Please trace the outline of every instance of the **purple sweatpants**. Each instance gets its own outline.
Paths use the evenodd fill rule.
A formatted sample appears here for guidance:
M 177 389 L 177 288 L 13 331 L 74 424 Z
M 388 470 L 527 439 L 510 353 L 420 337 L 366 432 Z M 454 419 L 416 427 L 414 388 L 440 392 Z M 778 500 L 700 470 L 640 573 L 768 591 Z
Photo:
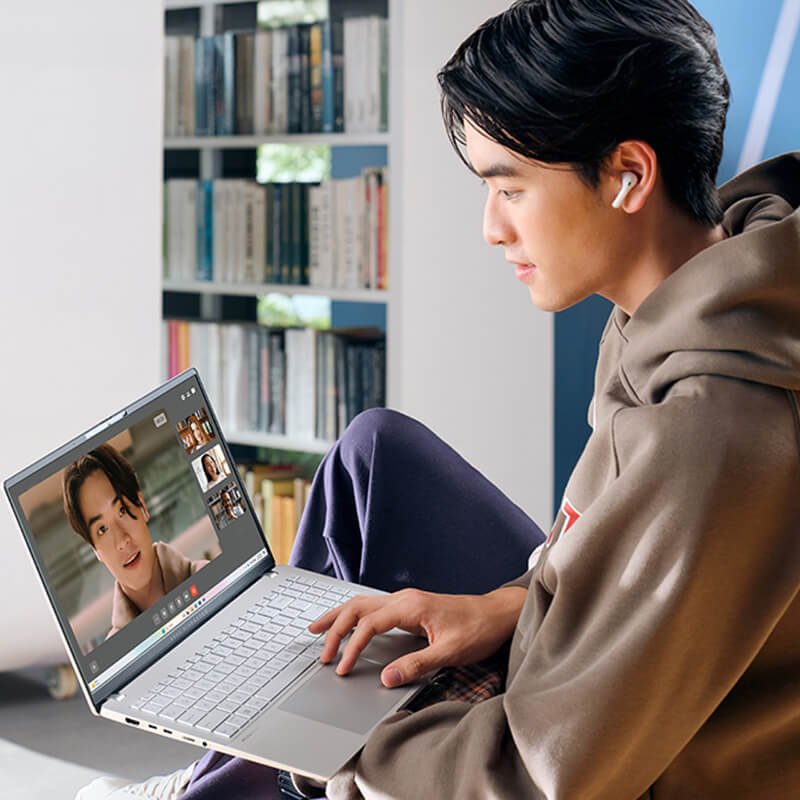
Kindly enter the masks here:
M 424 425 L 400 413 L 374 408 L 357 416 L 321 463 L 312 485 L 308 505 L 302 518 L 290 563 L 296 566 L 387 591 L 410 587 L 445 593 L 485 593 L 526 572 L 529 553 L 545 539 L 540 529 L 525 513 Z M 279 800 L 275 769 L 210 751 L 200 760 L 182 800 Z

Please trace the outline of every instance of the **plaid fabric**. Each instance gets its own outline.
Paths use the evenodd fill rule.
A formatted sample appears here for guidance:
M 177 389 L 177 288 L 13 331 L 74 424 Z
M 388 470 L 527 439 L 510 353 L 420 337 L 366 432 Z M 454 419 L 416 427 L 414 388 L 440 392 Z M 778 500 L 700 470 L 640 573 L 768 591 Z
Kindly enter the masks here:
M 447 668 L 439 672 L 435 678 L 417 695 L 404 708 L 413 712 L 441 701 L 457 701 L 475 703 L 488 699 L 504 691 L 507 674 L 508 660 L 508 648 L 503 648 L 490 658 L 470 666 Z

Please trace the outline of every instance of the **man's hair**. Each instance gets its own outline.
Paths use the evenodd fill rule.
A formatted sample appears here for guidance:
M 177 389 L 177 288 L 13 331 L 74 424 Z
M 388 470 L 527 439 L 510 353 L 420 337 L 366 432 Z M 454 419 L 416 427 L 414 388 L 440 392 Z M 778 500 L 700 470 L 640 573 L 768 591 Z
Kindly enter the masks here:
M 96 448 L 69 465 L 63 473 L 62 494 L 65 512 L 71 526 L 90 546 L 94 547 L 88 527 L 79 506 L 78 497 L 80 489 L 86 479 L 96 471 L 101 471 L 107 476 L 115 492 L 131 515 L 135 518 L 127 502 L 141 509 L 141 503 L 139 498 L 140 488 L 136 474 L 129 462 L 111 445 L 105 444 Z
M 636 139 L 647 142 L 656 152 L 667 196 L 674 205 L 702 224 L 717 225 L 723 216 L 715 187 L 731 90 L 717 52 L 715 35 L 709 23 L 685 0 L 518 0 L 506 11 L 488 20 L 463 42 L 438 75 L 442 93 L 442 112 L 450 141 L 466 164 L 472 168 L 463 150 L 465 118 L 494 141 L 527 158 L 547 163 L 570 163 L 587 185 L 596 188 L 605 159 L 625 140 Z

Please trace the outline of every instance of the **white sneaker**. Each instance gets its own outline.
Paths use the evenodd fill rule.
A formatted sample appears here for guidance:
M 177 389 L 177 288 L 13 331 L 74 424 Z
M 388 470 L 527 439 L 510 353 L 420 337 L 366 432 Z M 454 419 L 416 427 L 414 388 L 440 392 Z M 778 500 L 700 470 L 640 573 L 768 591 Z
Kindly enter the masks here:
M 155 776 L 142 782 L 133 784 L 127 779 L 116 778 L 105 776 L 96 779 L 77 793 L 75 800 L 129 800 L 129 798 L 149 798 L 153 800 L 177 800 L 183 793 L 190 780 L 197 762 L 194 762 L 186 767 L 164 776 Z

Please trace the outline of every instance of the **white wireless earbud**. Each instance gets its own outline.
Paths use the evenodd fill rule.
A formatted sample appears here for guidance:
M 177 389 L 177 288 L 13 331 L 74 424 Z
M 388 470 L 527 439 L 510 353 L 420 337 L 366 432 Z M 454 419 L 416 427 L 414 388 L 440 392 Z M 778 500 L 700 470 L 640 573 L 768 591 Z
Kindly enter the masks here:
M 637 181 L 636 175 L 631 172 L 624 172 L 622 175 L 622 185 L 618 194 L 612 203 L 612 208 L 619 209 L 630 191 L 635 185 Z

